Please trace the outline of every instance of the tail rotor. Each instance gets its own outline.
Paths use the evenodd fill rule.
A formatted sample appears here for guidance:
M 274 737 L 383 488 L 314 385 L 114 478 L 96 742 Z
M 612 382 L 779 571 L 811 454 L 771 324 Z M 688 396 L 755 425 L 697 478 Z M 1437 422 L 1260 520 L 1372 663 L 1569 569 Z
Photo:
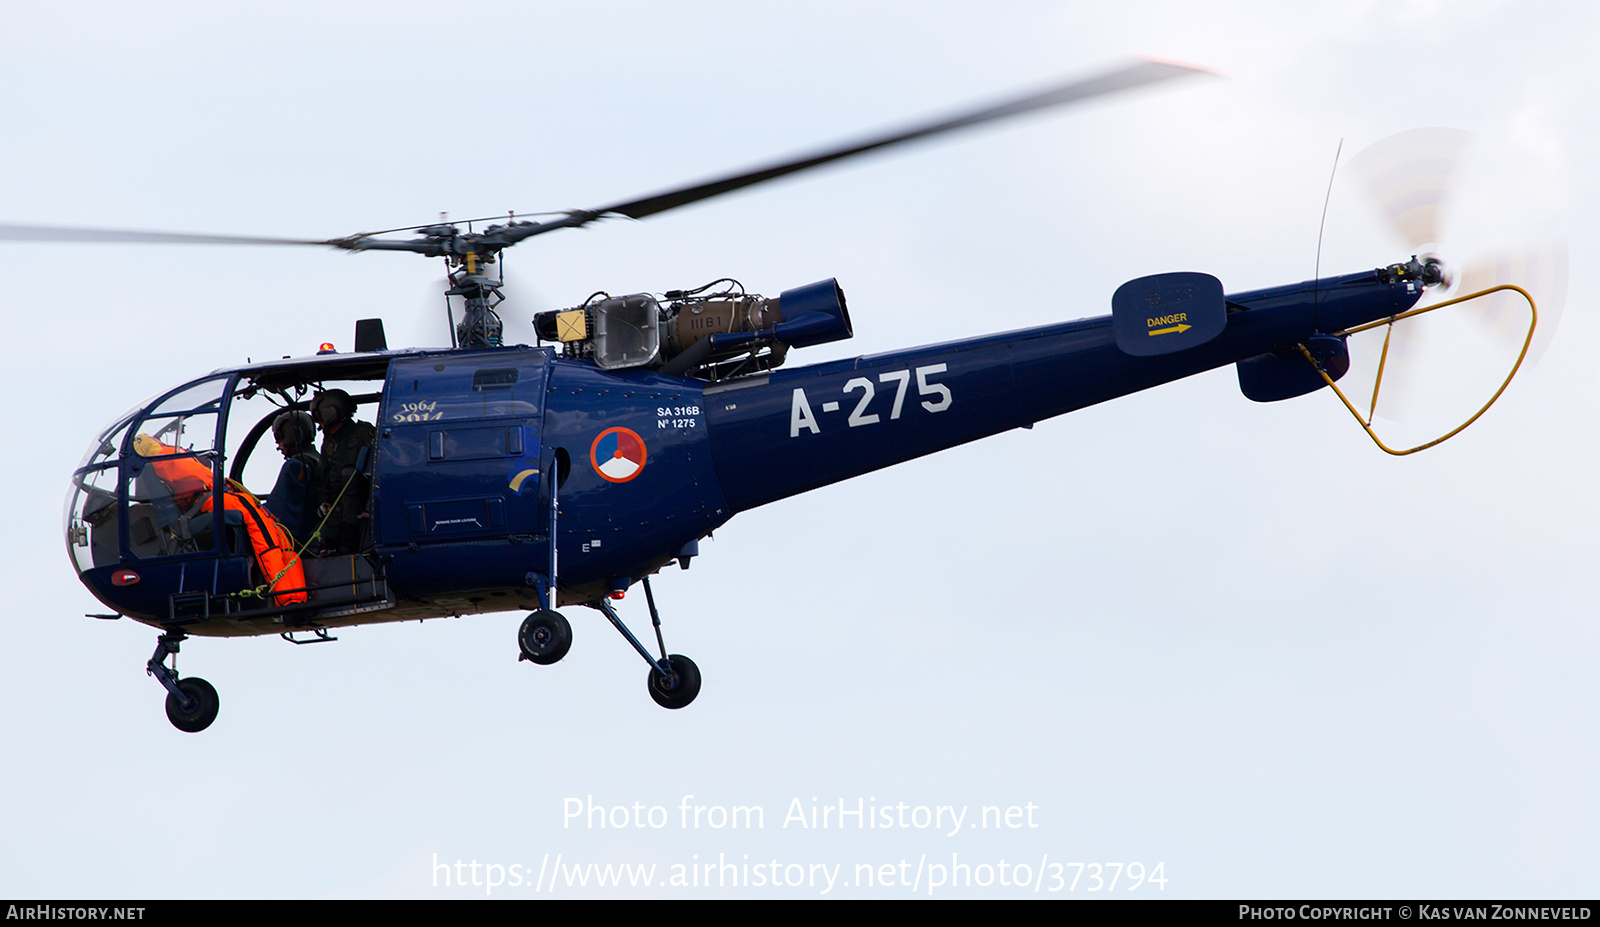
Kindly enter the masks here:
M 1433 287 L 1425 303 L 1464 296 L 1509 283 L 1534 294 L 1538 307 L 1537 327 L 1523 365 L 1530 366 L 1541 357 L 1555 335 L 1566 296 L 1568 265 L 1565 242 L 1539 243 L 1463 258 L 1442 232 L 1463 165 L 1475 139 L 1470 133 L 1455 129 L 1435 127 L 1406 131 L 1378 141 L 1352 158 L 1348 165 L 1391 232 L 1414 256 L 1439 263 L 1443 285 Z M 1376 414 L 1399 422 L 1411 417 L 1418 385 L 1413 382 L 1418 359 L 1427 352 L 1427 325 L 1401 322 L 1389 330 L 1382 386 L 1382 401 L 1375 404 Z M 1527 333 L 1527 304 L 1512 292 L 1501 292 L 1447 310 L 1475 320 L 1479 329 L 1512 352 L 1520 351 Z

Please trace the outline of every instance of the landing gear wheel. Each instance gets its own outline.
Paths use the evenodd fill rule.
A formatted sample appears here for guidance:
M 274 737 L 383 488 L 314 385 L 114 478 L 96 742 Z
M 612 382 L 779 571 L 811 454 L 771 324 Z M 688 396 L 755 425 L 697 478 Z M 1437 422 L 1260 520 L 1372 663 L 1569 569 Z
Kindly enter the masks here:
M 539 665 L 548 665 L 556 663 L 568 653 L 572 642 L 572 632 L 569 622 L 558 612 L 547 609 L 531 613 L 520 626 L 518 641 L 523 658 Z
M 687 706 L 695 699 L 701 689 L 701 675 L 695 663 L 685 656 L 675 654 L 669 656 L 665 662 L 672 674 L 665 678 L 653 668 L 649 671 L 648 684 L 649 693 L 659 706 L 669 709 L 679 709 Z
M 184 711 L 180 701 L 176 696 L 169 693 L 166 700 L 166 712 L 170 722 L 181 731 L 192 733 L 203 731 L 213 723 L 219 711 L 219 700 L 215 688 L 205 680 L 198 677 L 189 677 L 177 681 L 178 688 L 195 703 L 190 711 Z

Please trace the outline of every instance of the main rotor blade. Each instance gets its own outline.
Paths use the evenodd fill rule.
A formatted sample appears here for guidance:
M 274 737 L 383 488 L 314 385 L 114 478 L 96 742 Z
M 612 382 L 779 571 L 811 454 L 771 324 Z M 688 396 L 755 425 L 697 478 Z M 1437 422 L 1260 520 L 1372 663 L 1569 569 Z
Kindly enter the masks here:
M 585 213 L 589 217 L 616 214 L 638 219 L 739 189 L 860 154 L 1020 114 L 1081 101 L 1171 79 L 1199 73 L 1213 73 L 1204 68 L 1155 60 L 1142 60 L 1096 77 L 1075 80 L 1043 91 L 831 149 L 794 158 L 779 163 L 616 204 Z
M 200 234 L 46 226 L 0 225 L 0 240 L 32 242 L 138 243 L 283 245 L 317 245 L 337 247 L 340 242 L 273 238 L 230 236 Z
M 555 229 L 581 226 L 607 215 L 641 218 L 856 155 L 1008 117 L 1085 100 L 1193 74 L 1215 73 L 1197 66 L 1145 59 L 1095 77 L 1073 81 L 1035 93 L 768 166 L 590 210 L 571 211 L 561 218 L 543 222 L 515 223 L 495 229 L 483 243 L 503 247 Z M 352 250 L 399 250 L 430 254 L 444 253 L 438 242 L 419 240 L 403 241 L 373 238 L 370 232 L 329 240 L 310 240 L 46 226 L 0 225 L 0 241 L 65 241 L 111 243 L 303 245 L 317 245 Z

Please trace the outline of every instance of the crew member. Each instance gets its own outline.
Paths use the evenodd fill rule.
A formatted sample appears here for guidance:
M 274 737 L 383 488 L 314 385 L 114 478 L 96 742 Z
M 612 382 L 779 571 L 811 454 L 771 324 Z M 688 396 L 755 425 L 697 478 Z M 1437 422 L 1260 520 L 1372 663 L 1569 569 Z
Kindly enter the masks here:
M 262 503 L 289 530 L 301 545 L 308 544 L 320 518 L 322 459 L 314 448 L 315 430 L 310 414 L 300 411 L 290 410 L 279 414 L 273 421 L 272 429 L 275 441 L 284 461 L 273 489 Z
M 345 390 L 333 389 L 315 393 L 310 404 L 311 414 L 323 432 L 321 496 L 321 511 L 328 515 L 322 531 L 324 553 L 358 553 L 362 545 L 369 489 L 365 476 L 355 468 L 362 449 L 372 447 L 376 438 L 376 430 L 372 424 L 352 420 L 357 405 Z
M 241 485 L 229 480 L 222 493 L 225 510 L 239 512 L 263 578 L 277 605 L 303 604 L 307 598 L 304 572 L 290 532 Z M 139 456 L 150 460 L 150 465 L 172 493 L 175 504 L 186 509 L 192 507 L 194 515 L 205 515 L 213 512 L 213 481 L 210 467 L 194 456 L 178 456 L 178 450 L 147 434 L 135 435 L 135 451 Z

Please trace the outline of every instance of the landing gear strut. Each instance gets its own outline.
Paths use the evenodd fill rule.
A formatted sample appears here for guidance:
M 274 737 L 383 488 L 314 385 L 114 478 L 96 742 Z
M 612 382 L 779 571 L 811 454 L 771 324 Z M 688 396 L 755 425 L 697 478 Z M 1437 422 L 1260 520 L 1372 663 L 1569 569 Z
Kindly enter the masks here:
M 555 664 L 569 652 L 573 633 L 567 619 L 554 609 L 558 602 L 558 506 L 557 497 L 560 481 L 560 459 L 551 464 L 545 483 L 549 488 L 549 552 L 548 571 L 542 576 L 535 572 L 527 573 L 526 582 L 535 589 L 541 607 L 523 621 L 518 633 L 519 659 L 542 665 Z M 686 708 L 697 696 L 701 686 L 700 672 L 694 662 L 685 656 L 666 653 L 658 614 L 648 577 L 644 577 L 643 584 L 660 652 L 659 660 L 642 646 L 617 615 L 607 599 L 603 598 L 586 604 L 602 612 L 650 666 L 647 684 L 650 695 L 661 706 L 670 709 Z
M 215 719 L 219 710 L 219 699 L 215 688 L 204 679 L 197 677 L 180 679 L 175 669 L 164 665 L 167 657 L 178 653 L 180 643 L 188 636 L 180 631 L 172 631 L 159 636 L 157 647 L 147 666 L 147 673 L 154 676 L 167 689 L 166 712 L 170 722 L 180 731 L 195 733 L 205 730 Z
M 589 604 L 603 613 L 651 667 L 646 683 L 651 696 L 663 708 L 676 709 L 687 707 L 697 696 L 701 687 L 701 677 L 697 666 L 688 658 L 679 654 L 668 655 L 665 650 L 659 616 L 647 576 L 643 583 L 661 655 L 659 659 L 651 655 L 621 621 L 607 599 L 603 598 Z

